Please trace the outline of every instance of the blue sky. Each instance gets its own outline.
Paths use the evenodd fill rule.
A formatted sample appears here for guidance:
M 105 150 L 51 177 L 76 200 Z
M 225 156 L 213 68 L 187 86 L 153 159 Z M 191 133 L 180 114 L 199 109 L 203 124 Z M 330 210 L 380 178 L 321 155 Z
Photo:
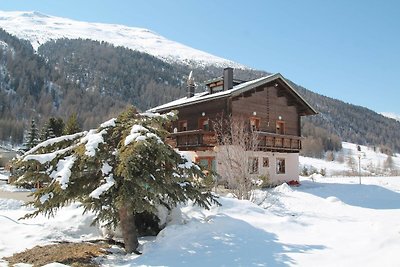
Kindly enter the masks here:
M 284 0 L 271 1 L 265 0 L 242 1 L 210 0 L 197 1 L 193 0 L 160 0 L 156 1 L 114 0 L 86 0 L 82 1 L 72 0 L 20 0 L 6 1 L 0 0 L 0 9 L 19 11 L 35 10 L 51 15 L 86 21 L 122 24 L 130 26 L 147 28 L 160 34 L 167 38 L 216 55 L 239 62 L 253 68 L 273 72 L 279 72 L 293 81 L 315 92 L 351 103 L 367 107 L 378 112 L 393 112 L 400 115 L 400 1 L 356 0 L 350 1 L 338 0 L 334 1 Z

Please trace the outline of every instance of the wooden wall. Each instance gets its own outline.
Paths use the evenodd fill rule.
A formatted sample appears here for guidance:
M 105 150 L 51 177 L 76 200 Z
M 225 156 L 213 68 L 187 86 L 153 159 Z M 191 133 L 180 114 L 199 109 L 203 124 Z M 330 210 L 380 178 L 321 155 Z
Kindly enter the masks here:
M 211 121 L 216 119 L 217 115 L 222 113 L 227 114 L 227 99 L 217 99 L 215 100 L 209 101 L 196 104 L 184 107 L 177 109 L 179 113 L 178 114 L 178 121 L 173 122 L 173 127 L 178 129 L 178 122 L 182 120 L 187 120 L 188 131 L 193 130 L 198 130 L 198 124 L 199 120 L 202 116 L 202 112 L 204 112 L 206 117 L 208 117 Z
M 276 131 L 276 123 L 280 115 L 285 124 L 285 135 L 291 135 L 300 136 L 300 117 L 297 111 L 295 102 L 293 98 L 281 84 L 277 87 L 271 85 L 265 85 L 245 93 L 240 96 L 233 98 L 232 105 L 232 116 L 255 117 L 260 118 L 260 131 L 275 133 Z M 252 115 L 256 111 L 256 116 Z

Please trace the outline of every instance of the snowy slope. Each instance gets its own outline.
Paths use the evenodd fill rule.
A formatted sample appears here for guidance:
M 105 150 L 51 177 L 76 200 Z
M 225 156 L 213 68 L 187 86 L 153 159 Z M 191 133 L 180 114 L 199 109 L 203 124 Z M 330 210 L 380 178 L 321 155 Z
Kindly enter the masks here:
M 331 176 L 333 175 L 338 176 L 351 173 L 358 174 L 358 164 L 360 163 L 360 168 L 362 175 L 390 175 L 390 172 L 395 170 L 400 171 L 400 154 L 394 154 L 392 158 L 393 162 L 392 169 L 385 168 L 385 163 L 388 157 L 386 154 L 380 152 L 372 147 L 360 146 L 361 151 L 357 151 L 357 145 L 352 143 L 343 142 L 341 151 L 335 153 L 335 161 L 328 161 L 324 159 L 319 159 L 299 156 L 300 166 L 301 171 L 305 166 L 309 170 L 313 169 L 317 171 L 325 168 L 327 175 Z M 350 157 L 353 160 L 351 160 L 353 164 L 350 164 Z M 337 161 L 340 157 L 342 161 Z
M 121 46 L 150 54 L 168 62 L 175 62 L 201 66 L 213 65 L 223 67 L 245 68 L 246 66 L 204 52 L 167 39 L 147 29 L 124 26 L 124 25 L 83 22 L 69 19 L 46 15 L 36 12 L 10 12 L 0 11 L 0 27 L 19 38 L 29 40 L 35 49 L 49 40 L 62 38 L 75 39 L 82 38 L 108 42 L 116 46 Z
M 394 119 L 400 122 L 400 115 L 394 113 L 386 112 L 381 112 L 380 114 L 386 117 Z
M 313 182 L 303 178 L 301 187 L 291 188 L 285 184 L 270 190 L 256 192 L 255 203 L 224 197 L 220 198 L 221 207 L 214 206 L 208 211 L 188 204 L 181 207 L 181 217 L 177 216 L 155 239 L 148 238 L 141 240 L 142 255 L 124 255 L 116 246 L 101 266 L 277 266 L 400 266 L 400 260 L 397 255 L 400 248 L 400 226 L 398 222 L 400 215 L 400 177 L 363 177 L 363 184 L 359 185 L 356 178 L 320 178 Z M 22 205 L 21 201 L 0 199 L 0 258 L 37 245 L 47 244 L 59 240 L 75 241 L 98 238 L 99 234 L 97 229 L 89 226 L 92 214 L 81 216 L 82 208 L 75 204 L 61 210 L 55 218 L 49 219 L 43 216 L 23 221 L 16 220 L 30 210 Z M 5 262 L 0 259 L 0 266 L 7 266 Z
M 315 175 L 311 177 L 302 177 L 300 187 L 290 187 L 285 184 L 272 189 L 255 191 L 251 202 L 227 197 L 218 198 L 222 206 L 214 206 L 208 211 L 188 203 L 177 209 L 166 227 L 154 238 L 147 237 L 140 240 L 142 255 L 124 255 L 119 247 L 112 247 L 113 252 L 102 262 L 102 266 L 254 266 L 364 266 L 368 267 L 393 266 L 400 266 L 400 260 L 397 255 L 400 248 L 400 177 L 363 176 L 361 185 L 358 177 L 325 177 Z M 48 244 L 58 240 L 79 241 L 100 238 L 99 228 L 89 226 L 94 214 L 81 215 L 83 209 L 76 203 L 59 211 L 55 218 L 49 219 L 43 216 L 21 221 L 16 220 L 32 209 L 22 206 L 23 202 L 5 198 L 1 191 L 14 192 L 19 190 L 0 181 L 0 254 L 1 258 L 34 246 Z M 326 169 L 328 173 L 337 173 L 351 169 L 346 163 L 350 157 L 358 160 L 357 144 L 343 143 L 343 149 L 339 154 L 343 154 L 345 162 L 328 162 L 324 160 L 301 157 L 300 164 Z M 369 166 L 379 166 L 388 156 L 361 145 L 361 165 L 363 173 L 370 175 Z M 400 154 L 395 154 L 393 158 L 395 168 L 400 168 Z M 0 266 L 8 265 L 0 259 Z

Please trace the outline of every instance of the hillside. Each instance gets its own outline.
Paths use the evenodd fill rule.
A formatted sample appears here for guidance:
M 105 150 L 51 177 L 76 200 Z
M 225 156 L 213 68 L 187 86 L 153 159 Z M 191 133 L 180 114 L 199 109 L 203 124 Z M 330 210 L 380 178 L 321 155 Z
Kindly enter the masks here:
M 49 41 L 66 38 L 67 39 L 73 39 L 86 38 L 92 40 L 109 43 L 115 46 L 122 46 L 137 51 L 149 54 L 170 63 L 178 63 L 187 65 L 204 66 L 213 66 L 224 67 L 229 66 L 237 68 L 245 68 L 245 66 L 184 45 L 167 39 L 147 29 L 124 26 L 123 25 L 85 22 L 43 14 L 38 12 L 10 12 L 0 11 L 0 27 L 19 38 L 28 40 L 36 51 L 43 44 Z
M 215 65 L 194 64 L 188 67 L 187 63 L 169 62 L 164 59 L 124 47 L 116 47 L 109 43 L 90 40 L 62 38 L 44 43 L 34 49 L 28 41 L 19 39 L 5 31 L 0 31 L 0 140 L 17 144 L 22 142 L 23 133 L 31 118 L 35 119 L 40 128 L 50 116 L 66 119 L 76 111 L 84 129 L 93 128 L 99 123 L 117 114 L 128 104 L 132 104 L 143 110 L 172 100 L 185 95 L 187 76 L 190 70 L 194 71 L 198 91 L 204 90 L 204 86 L 201 82 L 222 74 L 222 67 Z M 293 84 L 309 103 L 317 109 L 320 114 L 303 120 L 303 126 L 325 129 L 327 133 L 339 136 L 342 140 L 365 145 L 380 147 L 387 151 L 391 150 L 400 151 L 400 123 L 362 107 L 353 105 L 317 94 L 300 86 Z M 247 80 L 263 76 L 266 72 L 247 69 L 235 69 L 235 78 Z M 34 13 L 17 16 L 19 19 L 29 17 L 33 22 L 41 15 Z

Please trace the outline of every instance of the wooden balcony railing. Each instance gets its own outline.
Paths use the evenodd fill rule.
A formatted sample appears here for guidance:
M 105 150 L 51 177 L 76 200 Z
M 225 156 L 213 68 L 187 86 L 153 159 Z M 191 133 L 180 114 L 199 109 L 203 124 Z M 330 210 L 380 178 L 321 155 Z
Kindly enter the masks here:
M 169 142 L 172 146 L 180 149 L 187 150 L 195 149 L 204 150 L 211 149 L 218 144 L 216 136 L 214 132 L 207 131 L 201 130 L 193 130 L 189 131 L 186 131 L 171 133 L 170 137 Z M 297 136 L 274 134 L 275 133 L 261 132 L 257 132 L 259 140 L 258 146 L 258 150 L 265 151 L 277 151 L 298 152 L 301 148 L 301 137 Z
M 286 151 L 299 151 L 301 148 L 301 140 L 302 138 L 298 136 L 286 135 L 277 134 L 265 132 L 255 132 L 258 134 L 259 138 L 259 142 L 258 146 L 259 150 L 268 151 L 272 150 L 273 151 L 277 151 L 281 150 Z

